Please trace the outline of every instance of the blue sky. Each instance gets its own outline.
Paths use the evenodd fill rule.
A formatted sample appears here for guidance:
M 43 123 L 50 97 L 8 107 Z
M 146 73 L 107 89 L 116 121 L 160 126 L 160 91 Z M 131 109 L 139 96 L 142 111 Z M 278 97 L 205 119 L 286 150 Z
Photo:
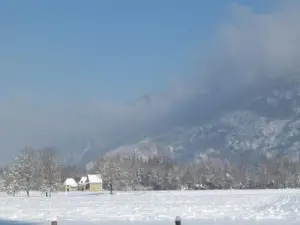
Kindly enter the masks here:
M 11 96 L 27 94 L 38 96 L 43 101 L 47 101 L 64 98 L 71 100 L 103 99 L 107 101 L 114 101 L 127 102 L 146 94 L 159 91 L 163 91 L 180 76 L 187 76 L 194 65 L 194 60 L 204 54 L 211 38 L 216 33 L 218 26 L 230 18 L 230 5 L 235 2 L 252 6 L 254 10 L 261 11 L 268 10 L 270 1 L 249 0 L 229 1 L 225 0 L 205 1 L 192 0 L 188 1 L 140 1 L 136 0 L 124 1 L 98 1 L 94 0 L 87 2 L 66 0 L 62 1 L 0 1 L 0 18 L 1 40 L 0 63 L 1 93 L 5 96 Z

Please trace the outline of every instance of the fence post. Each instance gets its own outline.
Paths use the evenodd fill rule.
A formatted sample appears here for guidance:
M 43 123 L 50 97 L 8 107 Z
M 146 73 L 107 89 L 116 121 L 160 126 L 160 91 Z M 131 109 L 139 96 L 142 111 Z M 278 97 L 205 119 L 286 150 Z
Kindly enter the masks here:
M 55 217 L 54 216 L 51 222 L 51 225 L 57 225 L 57 218 Z
M 181 218 L 178 216 L 176 216 L 175 221 L 175 225 L 181 225 Z

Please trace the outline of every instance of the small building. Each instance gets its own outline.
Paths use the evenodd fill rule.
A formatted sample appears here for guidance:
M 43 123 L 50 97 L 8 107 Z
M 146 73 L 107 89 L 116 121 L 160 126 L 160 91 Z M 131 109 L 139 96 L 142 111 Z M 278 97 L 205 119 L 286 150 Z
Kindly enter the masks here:
M 90 174 L 88 175 L 87 176 L 87 181 L 89 185 L 88 184 L 89 190 L 90 191 L 95 192 L 99 192 L 103 190 L 102 182 L 102 178 L 100 174 Z
M 78 186 L 75 180 L 73 179 L 75 178 L 67 178 L 64 183 L 65 189 L 66 192 L 73 191 L 77 191 Z
M 84 176 L 79 180 L 78 185 L 78 190 L 81 191 L 89 190 L 88 179 L 88 177 L 86 176 Z
M 100 174 L 89 174 L 86 176 L 84 176 L 79 180 L 78 185 L 78 190 L 82 191 L 86 191 L 99 192 L 103 190 L 102 179 Z

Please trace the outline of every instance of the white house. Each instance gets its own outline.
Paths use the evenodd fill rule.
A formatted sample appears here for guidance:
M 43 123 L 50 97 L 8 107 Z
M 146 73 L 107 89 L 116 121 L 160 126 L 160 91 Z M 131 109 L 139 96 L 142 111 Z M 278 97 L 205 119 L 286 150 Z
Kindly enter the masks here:
M 65 189 L 65 191 L 69 192 L 70 191 L 76 191 L 78 187 L 77 183 L 76 182 L 74 179 L 75 178 L 67 178 L 64 183 Z
M 100 174 L 89 174 L 87 177 L 87 178 L 89 185 L 89 190 L 95 192 L 103 191 L 101 190 L 103 189 L 102 182 L 102 178 Z
M 78 185 L 78 189 L 82 191 L 86 190 L 87 188 L 88 190 L 88 177 L 86 176 L 84 176 L 79 180 Z
M 79 190 L 83 191 L 88 190 L 86 191 L 91 191 L 95 192 L 102 191 L 102 178 L 100 174 L 88 174 L 87 176 L 83 176 L 78 183 Z

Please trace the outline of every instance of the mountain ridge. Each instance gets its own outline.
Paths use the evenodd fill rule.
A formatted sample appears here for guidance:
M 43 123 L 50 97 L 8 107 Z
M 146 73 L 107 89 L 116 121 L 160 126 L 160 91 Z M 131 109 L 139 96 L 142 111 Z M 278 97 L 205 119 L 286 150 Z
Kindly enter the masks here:
M 297 76 L 289 79 L 283 77 L 265 81 L 247 88 L 238 95 L 234 96 L 227 101 L 221 102 L 223 104 L 215 105 L 212 109 L 217 111 L 212 112 L 209 119 L 197 118 L 198 122 L 193 123 L 188 118 L 186 123 L 169 130 L 160 134 L 142 139 L 134 143 L 121 145 L 114 148 L 108 149 L 104 155 L 111 157 L 116 154 L 126 157 L 131 155 L 137 153 L 144 157 L 148 157 L 157 154 L 168 156 L 173 160 L 181 162 L 196 160 L 202 160 L 208 157 L 233 158 L 240 157 L 246 152 L 253 156 L 253 162 L 257 155 L 264 154 L 270 157 L 277 155 L 286 155 L 292 158 L 299 157 L 297 152 L 300 147 L 300 82 Z

